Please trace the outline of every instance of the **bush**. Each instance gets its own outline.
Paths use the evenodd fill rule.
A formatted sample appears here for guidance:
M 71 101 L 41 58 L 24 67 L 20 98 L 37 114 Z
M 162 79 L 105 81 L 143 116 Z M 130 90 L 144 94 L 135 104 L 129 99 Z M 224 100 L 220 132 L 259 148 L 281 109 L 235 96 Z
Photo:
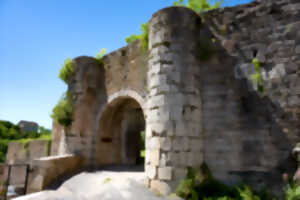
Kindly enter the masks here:
M 59 78 L 65 82 L 67 85 L 70 80 L 70 79 L 74 72 L 74 68 L 72 62 L 73 61 L 69 58 L 68 58 L 64 60 L 64 63 L 62 67 L 59 72 Z
M 187 174 L 186 179 L 181 182 L 177 188 L 176 193 L 177 195 L 186 200 L 272 200 L 274 199 L 272 195 L 264 189 L 258 192 L 252 190 L 249 186 L 245 185 L 238 186 L 234 187 L 230 187 L 224 184 L 213 177 L 207 166 L 204 163 L 199 169 L 187 168 Z M 294 194 L 296 192 L 289 192 Z M 288 200 L 294 200 L 293 198 Z
M 99 53 L 97 53 L 95 57 L 101 65 L 102 63 L 103 65 L 102 59 L 105 54 L 106 50 L 105 48 L 102 48 Z
M 285 200 L 299 200 L 300 198 L 300 186 L 297 186 L 295 183 L 291 182 L 285 187 Z
M 141 44 L 141 48 L 145 53 L 148 49 L 148 44 L 149 30 L 148 23 L 144 23 L 143 25 L 142 23 L 140 27 L 141 33 L 140 35 L 136 35 L 134 34 L 126 38 L 125 40 L 128 44 L 133 42 L 137 40 L 140 40 Z
M 57 104 L 53 109 L 53 111 L 51 115 L 52 119 L 54 120 L 61 125 L 65 126 L 65 127 L 69 126 L 72 122 L 72 104 L 71 104 L 69 95 L 65 95 L 65 93 L 62 98 L 61 97 L 59 101 Z
M 222 2 L 221 0 L 216 2 L 215 4 L 210 4 L 209 1 L 205 0 L 189 0 L 185 3 L 183 3 L 183 0 L 178 0 L 173 3 L 174 6 L 182 6 L 187 7 L 193 10 L 198 13 L 204 12 L 207 11 L 214 9 L 219 8 Z

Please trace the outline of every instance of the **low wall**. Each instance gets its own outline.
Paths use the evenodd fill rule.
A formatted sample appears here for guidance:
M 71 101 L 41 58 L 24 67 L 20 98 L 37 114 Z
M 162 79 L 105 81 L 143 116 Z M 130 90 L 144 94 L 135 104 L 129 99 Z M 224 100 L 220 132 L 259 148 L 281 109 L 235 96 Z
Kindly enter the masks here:
M 47 140 L 33 140 L 35 141 L 23 142 L 10 142 L 8 146 L 8 150 L 6 156 L 6 164 L 29 164 L 35 159 L 48 156 L 50 151 L 50 144 L 51 142 Z M 26 173 L 26 166 L 15 166 L 11 168 L 10 185 L 24 185 L 25 181 Z M 6 180 L 7 180 L 8 171 L 8 167 L 3 167 L 3 173 L 2 178 L 0 174 L 0 183 L 5 181 Z
M 50 151 L 50 144 L 51 142 L 47 140 L 32 140 L 34 141 L 24 142 L 10 142 L 8 146 L 8 149 L 6 157 L 6 162 L 7 164 L 26 163 L 30 162 L 35 159 L 48 156 Z
M 56 180 L 61 176 L 63 175 L 70 174 L 81 168 L 81 160 L 79 156 L 71 155 L 64 155 L 60 156 L 53 156 L 41 158 L 32 161 L 32 168 L 29 177 L 29 184 L 27 193 L 31 193 L 40 191 L 44 189 L 50 184 L 54 182 Z

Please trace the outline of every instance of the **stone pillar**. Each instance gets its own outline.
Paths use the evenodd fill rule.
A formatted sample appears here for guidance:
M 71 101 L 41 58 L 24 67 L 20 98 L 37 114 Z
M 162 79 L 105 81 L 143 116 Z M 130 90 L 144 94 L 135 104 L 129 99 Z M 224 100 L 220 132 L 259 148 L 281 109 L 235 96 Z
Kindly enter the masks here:
M 199 61 L 197 57 L 199 30 L 201 23 L 200 17 L 195 13 L 187 8 L 179 7 L 169 7 L 161 10 L 154 14 L 149 23 L 149 51 L 148 90 L 149 94 L 147 102 L 146 123 L 146 157 L 145 170 L 152 190 L 155 190 L 161 194 L 166 195 L 175 189 L 178 184 L 185 176 L 185 168 L 189 166 L 193 167 L 197 167 L 203 162 L 203 149 L 201 129 L 201 115 L 200 76 Z

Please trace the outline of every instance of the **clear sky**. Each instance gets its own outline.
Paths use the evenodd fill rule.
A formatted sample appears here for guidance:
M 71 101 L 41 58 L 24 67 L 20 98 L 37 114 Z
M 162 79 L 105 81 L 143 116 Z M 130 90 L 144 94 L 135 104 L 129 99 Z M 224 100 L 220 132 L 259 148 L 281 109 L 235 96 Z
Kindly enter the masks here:
M 51 128 L 52 121 L 50 117 L 51 111 L 60 97 L 66 89 L 66 85 L 58 79 L 58 73 L 64 59 L 69 57 L 72 58 L 82 55 L 94 56 L 102 48 L 107 48 L 107 53 L 126 45 L 124 38 L 130 35 L 139 33 L 139 28 L 140 24 L 148 21 L 153 13 L 161 8 L 172 5 L 173 0 L 117 0 L 113 1 L 95 0 L 0 0 L 0 120 L 8 120 L 16 123 L 21 120 L 37 121 L 40 125 Z M 252 0 L 224 0 L 224 5 L 227 6 L 250 2 Z

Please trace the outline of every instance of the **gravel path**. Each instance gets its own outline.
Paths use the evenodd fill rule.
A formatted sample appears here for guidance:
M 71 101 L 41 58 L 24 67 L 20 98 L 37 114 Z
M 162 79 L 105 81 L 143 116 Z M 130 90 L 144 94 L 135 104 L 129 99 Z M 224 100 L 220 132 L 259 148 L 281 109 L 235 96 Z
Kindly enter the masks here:
M 145 180 L 145 176 L 143 172 L 123 172 L 101 171 L 103 172 L 87 173 L 88 172 L 81 173 L 73 177 L 62 184 L 57 190 L 53 190 L 45 191 L 21 197 L 14 199 L 17 200 L 165 200 L 170 198 L 158 196 L 149 190 L 144 184 Z M 176 199 L 175 197 L 170 199 Z

